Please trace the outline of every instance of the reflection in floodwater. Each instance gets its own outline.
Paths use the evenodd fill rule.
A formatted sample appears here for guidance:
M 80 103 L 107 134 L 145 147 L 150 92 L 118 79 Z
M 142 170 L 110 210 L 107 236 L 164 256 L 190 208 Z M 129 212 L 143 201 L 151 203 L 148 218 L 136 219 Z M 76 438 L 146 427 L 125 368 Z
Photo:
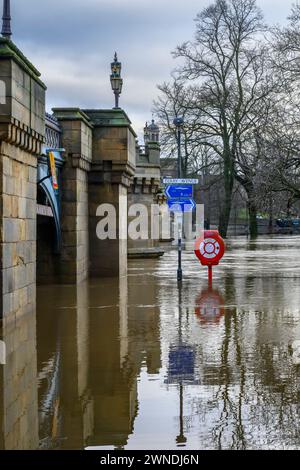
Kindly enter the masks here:
M 196 304 L 195 313 L 199 319 L 202 324 L 211 323 L 219 323 L 221 319 L 225 314 L 224 301 L 223 297 L 218 290 L 209 287 L 202 291 L 196 300 Z
M 5 365 L 0 365 L 0 449 L 37 449 L 39 444 L 38 427 L 37 373 L 36 352 L 36 317 L 35 312 L 29 312 L 21 318 L 14 318 L 9 321 L 5 319 L 0 330 L 0 339 L 4 342 L 6 351 L 6 358 Z
M 128 278 L 91 280 L 78 286 L 43 286 L 38 289 L 37 322 L 33 313 L 12 324 L 3 324 L 0 340 L 6 343 L 7 365 L 0 365 L 0 447 L 8 449 L 38 448 L 65 449 L 99 448 L 108 449 L 243 449 L 300 448 L 300 367 L 297 363 L 296 341 L 300 341 L 300 288 L 299 237 L 289 238 L 262 238 L 255 243 L 241 239 L 231 241 L 223 263 L 215 269 L 213 290 L 208 290 L 206 269 L 202 268 L 192 253 L 183 253 L 185 280 L 179 290 L 176 280 L 176 252 L 170 250 L 161 260 L 138 260 L 130 262 Z
M 40 431 L 40 445 L 44 448 L 57 448 L 66 449 L 97 445 L 102 446 L 124 447 L 133 431 L 134 421 L 138 410 L 137 383 L 142 364 L 146 364 L 149 375 L 160 372 L 159 309 L 151 304 L 155 301 L 154 288 L 145 286 L 143 290 L 138 283 L 128 295 L 127 279 L 123 278 L 119 281 L 114 279 L 86 282 L 77 287 L 56 286 L 40 288 L 39 295 L 41 302 L 38 306 L 38 341 Z M 135 303 L 129 304 L 134 297 Z

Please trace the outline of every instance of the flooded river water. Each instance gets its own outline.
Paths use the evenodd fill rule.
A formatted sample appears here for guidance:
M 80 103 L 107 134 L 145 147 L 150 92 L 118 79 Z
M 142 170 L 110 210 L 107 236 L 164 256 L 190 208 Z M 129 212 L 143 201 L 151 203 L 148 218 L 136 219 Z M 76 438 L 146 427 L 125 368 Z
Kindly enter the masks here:
M 133 260 L 129 262 L 128 277 L 123 279 L 94 279 L 77 286 L 50 286 L 38 288 L 37 314 L 30 314 L 1 334 L 9 351 L 6 365 L 0 365 L 0 415 L 1 423 L 0 448 L 82 449 L 86 448 L 109 449 L 300 449 L 300 370 L 292 343 L 300 338 L 300 238 L 260 238 L 254 242 L 238 239 L 228 241 L 228 250 L 221 265 L 215 269 L 213 290 L 207 288 L 207 273 L 191 251 L 183 254 L 184 282 L 179 290 L 176 279 L 177 257 L 176 250 L 168 250 L 160 260 Z

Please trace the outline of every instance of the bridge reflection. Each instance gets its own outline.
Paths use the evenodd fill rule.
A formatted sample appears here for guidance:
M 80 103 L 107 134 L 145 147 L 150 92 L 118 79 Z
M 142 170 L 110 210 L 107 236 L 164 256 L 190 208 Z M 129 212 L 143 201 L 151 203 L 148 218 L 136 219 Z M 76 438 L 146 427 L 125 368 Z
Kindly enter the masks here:
M 161 365 L 160 353 L 159 311 L 155 306 L 155 288 L 137 286 L 128 294 L 126 277 L 119 279 L 109 279 L 85 282 L 77 286 L 60 286 L 40 287 L 38 292 L 37 345 L 39 400 L 39 432 L 42 448 L 74 449 L 89 446 L 112 446 L 118 448 L 126 446 L 129 437 L 133 432 L 134 422 L 138 412 L 138 378 L 143 364 L 147 365 L 149 373 L 158 373 Z M 138 299 L 147 301 L 147 315 L 141 315 Z

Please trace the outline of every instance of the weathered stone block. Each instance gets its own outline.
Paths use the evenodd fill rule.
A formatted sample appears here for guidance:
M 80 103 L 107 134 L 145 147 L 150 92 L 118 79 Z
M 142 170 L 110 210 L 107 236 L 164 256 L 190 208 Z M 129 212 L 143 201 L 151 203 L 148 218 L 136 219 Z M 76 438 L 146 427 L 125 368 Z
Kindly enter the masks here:
M 18 219 L 14 219 L 4 218 L 2 223 L 3 227 L 3 241 L 7 243 L 16 242 L 18 242 L 20 238 L 20 222 Z
M 36 184 L 37 180 L 37 172 L 36 168 L 30 167 L 28 169 L 28 181 L 31 183 Z
M 62 234 L 62 238 L 64 246 L 70 247 L 73 246 L 77 246 L 77 232 L 75 231 L 63 231 Z
M 26 227 L 26 240 L 31 241 L 36 241 L 36 219 L 26 219 L 25 223 Z
M 3 216 L 7 218 L 12 217 L 13 217 L 12 208 L 12 197 L 9 195 L 5 194 L 2 196 L 3 210 Z
M 14 178 L 10 176 L 6 176 L 4 179 L 3 188 L 3 192 L 8 195 L 15 195 L 16 191 L 15 190 L 15 178 Z
M 13 166 L 12 161 L 9 157 L 3 156 L 2 163 L 3 174 L 7 176 L 12 176 Z
M 14 244 L 10 243 L 9 243 L 2 247 L 3 250 L 2 253 L 0 268 L 1 267 L 5 269 L 10 267 L 13 266 L 14 252 Z
M 4 269 L 3 270 L 3 294 L 13 293 L 15 286 L 15 279 L 14 268 L 12 267 Z
M 13 293 L 9 292 L 11 293 L 4 294 L 3 297 L 3 312 L 4 316 L 7 312 L 11 312 L 13 304 Z M 6 346 L 7 348 L 7 343 Z

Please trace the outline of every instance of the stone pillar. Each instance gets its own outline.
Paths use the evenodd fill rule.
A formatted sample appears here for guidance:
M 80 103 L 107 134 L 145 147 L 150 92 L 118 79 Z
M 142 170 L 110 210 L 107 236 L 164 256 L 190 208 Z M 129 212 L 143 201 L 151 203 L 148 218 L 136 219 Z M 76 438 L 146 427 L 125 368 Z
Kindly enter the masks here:
M 0 253 L 0 317 L 15 321 L 20 315 L 35 310 L 36 268 L 36 221 L 37 155 L 40 154 L 45 132 L 45 86 L 39 79 L 39 73 L 10 40 L 1 38 L 0 43 Z
M 135 140 L 136 136 L 131 126 L 131 122 L 123 110 L 119 109 L 111 110 L 84 110 L 93 124 L 93 150 L 91 170 L 89 174 L 89 223 L 90 245 L 90 275 L 97 277 L 110 277 L 126 275 L 127 269 L 127 190 L 135 171 Z M 96 233 L 97 225 L 101 218 L 97 214 L 98 206 L 105 203 L 112 204 L 116 212 L 116 239 L 99 240 Z
M 79 283 L 88 277 L 89 269 L 89 246 L 88 223 L 88 172 L 90 168 L 92 156 L 92 124 L 87 115 L 77 108 L 58 108 L 53 110 L 62 128 L 62 145 L 65 150 L 66 163 L 62 172 L 62 249 L 59 272 L 60 282 L 65 283 Z
M 158 143 L 153 142 L 148 144 L 145 148 L 145 152 L 142 152 L 138 144 L 136 151 L 136 169 L 135 176 L 130 186 L 128 200 L 128 205 L 141 204 L 147 209 L 148 219 L 148 239 L 144 239 L 134 240 L 128 239 L 128 256 L 131 258 L 137 258 L 158 257 L 163 255 L 164 251 L 159 248 L 159 233 L 152 233 L 155 218 L 156 223 L 160 228 L 160 222 L 159 211 L 152 206 L 158 204 L 156 195 L 160 187 L 160 148 Z

